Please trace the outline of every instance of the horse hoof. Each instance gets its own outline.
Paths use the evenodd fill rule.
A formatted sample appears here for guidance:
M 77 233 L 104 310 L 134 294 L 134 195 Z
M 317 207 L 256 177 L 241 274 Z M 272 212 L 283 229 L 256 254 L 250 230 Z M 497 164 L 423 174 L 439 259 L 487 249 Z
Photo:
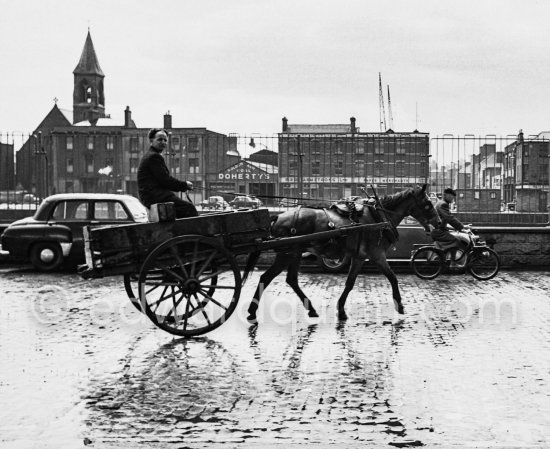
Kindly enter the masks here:
M 247 322 L 248 320 L 249 324 L 254 324 L 252 325 L 258 324 L 256 314 L 249 314 L 247 317 Z
M 338 315 L 337 316 L 339 320 L 347 320 L 348 318 L 347 313 L 346 315 L 345 311 L 341 311 L 343 312 L 338 312 Z
M 399 314 L 403 315 L 404 313 L 404 308 L 401 304 L 397 309 L 398 314 Z
M 318 313 L 314 310 L 311 310 L 308 312 L 308 316 L 312 318 L 317 318 L 319 317 Z

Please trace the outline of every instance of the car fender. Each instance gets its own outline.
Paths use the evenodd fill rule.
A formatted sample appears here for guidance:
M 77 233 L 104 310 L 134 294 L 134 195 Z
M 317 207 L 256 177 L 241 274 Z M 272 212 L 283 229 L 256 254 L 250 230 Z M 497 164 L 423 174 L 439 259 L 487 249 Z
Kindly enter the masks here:
M 29 225 L 8 227 L 4 232 L 2 236 L 2 245 L 3 249 L 9 251 L 10 255 L 17 256 L 27 257 L 30 247 L 37 242 L 55 242 L 61 245 L 64 257 L 69 254 L 73 241 L 71 229 L 64 225 L 55 224 L 51 225 L 37 224 L 31 224 Z

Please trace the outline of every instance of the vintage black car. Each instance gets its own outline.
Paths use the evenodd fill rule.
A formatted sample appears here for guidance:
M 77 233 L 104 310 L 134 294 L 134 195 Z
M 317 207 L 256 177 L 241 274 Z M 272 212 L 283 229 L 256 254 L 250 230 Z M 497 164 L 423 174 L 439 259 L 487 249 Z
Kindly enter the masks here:
M 6 228 L 1 237 L 2 253 L 9 252 L 9 257 L 20 260 L 29 261 L 38 269 L 44 271 L 51 271 L 57 269 L 65 262 L 76 265 L 84 262 L 84 252 L 83 227 L 89 225 L 104 225 L 123 224 L 148 221 L 147 209 L 135 197 L 128 195 L 106 194 L 67 193 L 49 196 L 41 203 L 34 216 L 15 221 Z
M 246 195 L 244 196 L 238 196 L 229 202 L 230 206 L 236 209 L 241 208 L 249 208 L 256 209 L 264 205 L 263 204 L 262 201 L 257 198 L 253 196 Z

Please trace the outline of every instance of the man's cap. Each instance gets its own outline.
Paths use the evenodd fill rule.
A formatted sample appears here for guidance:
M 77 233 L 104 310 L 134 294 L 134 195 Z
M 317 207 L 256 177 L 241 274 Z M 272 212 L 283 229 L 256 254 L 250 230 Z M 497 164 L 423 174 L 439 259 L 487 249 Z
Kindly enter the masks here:
M 457 194 L 456 193 L 453 189 L 449 188 L 447 188 L 444 190 L 444 194 L 450 194 L 456 197 Z

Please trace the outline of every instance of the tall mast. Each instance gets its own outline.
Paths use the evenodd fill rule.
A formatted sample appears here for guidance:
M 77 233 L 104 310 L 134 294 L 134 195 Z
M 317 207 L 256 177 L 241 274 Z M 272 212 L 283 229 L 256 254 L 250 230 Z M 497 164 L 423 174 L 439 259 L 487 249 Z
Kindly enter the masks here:
M 391 105 L 390 92 L 389 85 L 387 85 L 388 104 L 388 114 L 389 124 L 389 128 L 393 130 L 393 118 Z
M 379 71 L 379 103 L 380 123 L 380 131 L 382 132 L 386 131 L 385 106 L 384 108 L 384 106 L 383 93 L 381 79 L 381 75 Z

